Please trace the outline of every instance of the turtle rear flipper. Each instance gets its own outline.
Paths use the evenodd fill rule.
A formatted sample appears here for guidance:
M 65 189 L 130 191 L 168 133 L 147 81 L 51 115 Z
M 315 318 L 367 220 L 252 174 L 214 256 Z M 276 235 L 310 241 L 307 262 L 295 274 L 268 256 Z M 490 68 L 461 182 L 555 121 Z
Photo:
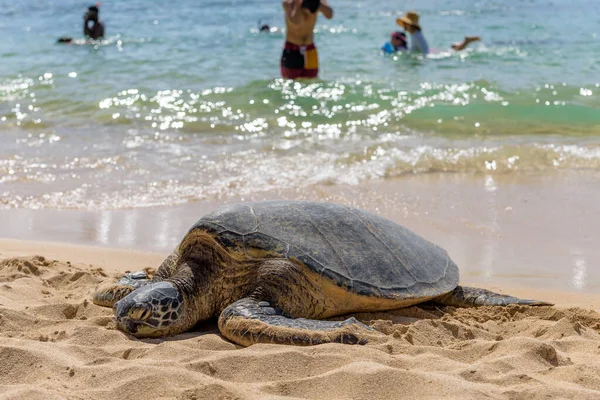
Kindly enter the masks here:
M 240 300 L 227 307 L 220 315 L 218 324 L 221 332 L 227 339 L 243 346 L 247 346 L 257 343 L 288 344 L 293 345 L 313 345 L 326 343 L 365 344 L 372 338 L 376 336 L 378 332 L 353 318 L 342 321 L 330 321 L 314 320 L 301 318 L 295 319 L 287 317 L 282 310 L 272 306 L 268 301 L 261 301 L 248 297 Z
M 111 307 L 118 301 L 126 296 L 133 291 L 151 282 L 148 277 L 145 271 L 135 271 L 137 272 L 127 273 L 118 281 L 114 284 L 111 284 L 97 290 L 92 296 L 93 303 L 100 306 Z
M 433 300 L 437 303 L 449 306 L 460 307 L 495 306 L 519 305 L 540 306 L 551 306 L 555 304 L 542 301 L 516 298 L 508 295 L 504 295 L 492 292 L 484 289 L 469 287 L 458 286 L 452 291 Z

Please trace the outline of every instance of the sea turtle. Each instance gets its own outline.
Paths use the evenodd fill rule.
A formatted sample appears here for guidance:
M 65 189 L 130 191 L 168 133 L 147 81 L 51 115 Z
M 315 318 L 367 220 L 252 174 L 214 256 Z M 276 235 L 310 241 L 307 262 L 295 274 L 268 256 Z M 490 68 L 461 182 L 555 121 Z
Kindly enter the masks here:
M 204 216 L 189 230 L 176 250 L 165 260 L 151 281 L 141 272 L 126 275 L 116 284 L 94 293 L 93 300 L 97 305 L 114 306 L 118 329 L 138 337 L 159 337 L 184 332 L 200 321 L 218 317 L 218 326 L 222 334 L 231 341 L 246 346 L 259 342 L 304 345 L 332 342 L 355 344 L 364 344 L 377 332 L 353 318 L 341 322 L 321 319 L 358 312 L 370 312 L 397 309 L 432 300 L 443 305 L 459 306 L 552 305 L 543 301 L 525 300 L 480 289 L 458 286 L 459 274 L 457 266 L 443 249 L 390 220 L 358 209 L 332 203 L 295 201 L 268 201 L 224 206 Z

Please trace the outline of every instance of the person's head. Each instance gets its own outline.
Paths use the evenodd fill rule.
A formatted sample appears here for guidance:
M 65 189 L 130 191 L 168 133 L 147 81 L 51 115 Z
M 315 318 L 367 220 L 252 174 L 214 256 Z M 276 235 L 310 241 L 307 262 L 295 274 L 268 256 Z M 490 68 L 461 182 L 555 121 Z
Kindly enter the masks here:
M 405 13 L 402 17 L 398 18 L 396 22 L 407 31 L 411 33 L 422 30 L 419 24 L 419 16 L 415 11 L 410 11 Z
M 317 12 L 320 6 L 320 0 L 302 0 L 302 8 L 308 9 L 313 14 Z
M 407 46 L 406 34 L 403 32 L 397 31 L 391 33 L 390 43 L 397 49 L 400 48 L 406 48 Z
M 270 26 L 267 24 L 262 24 L 259 28 L 260 32 L 270 32 Z
M 88 7 L 88 10 L 86 14 L 88 19 L 91 20 L 95 21 L 98 19 L 99 9 L 95 4 L 94 6 L 92 6 Z

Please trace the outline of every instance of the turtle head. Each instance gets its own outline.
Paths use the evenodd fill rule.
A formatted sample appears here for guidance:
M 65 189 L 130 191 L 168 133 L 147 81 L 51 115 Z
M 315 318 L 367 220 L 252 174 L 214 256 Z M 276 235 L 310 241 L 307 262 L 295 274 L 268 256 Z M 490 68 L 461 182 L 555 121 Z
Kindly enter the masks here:
M 182 296 L 174 285 L 169 282 L 164 281 L 146 285 L 134 291 L 116 303 L 113 308 L 116 316 L 117 327 L 121 330 L 137 337 L 158 337 L 176 334 L 190 328 L 189 323 L 190 319 L 185 317 L 184 302 Z

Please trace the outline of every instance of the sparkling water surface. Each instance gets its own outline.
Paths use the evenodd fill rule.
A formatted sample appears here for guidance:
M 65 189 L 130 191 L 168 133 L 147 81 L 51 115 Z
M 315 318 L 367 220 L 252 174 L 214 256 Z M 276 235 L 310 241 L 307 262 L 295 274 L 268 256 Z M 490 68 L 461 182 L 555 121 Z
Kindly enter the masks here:
M 334 20 L 320 18 L 315 34 L 321 62 L 320 80 L 295 82 L 279 79 L 279 60 L 284 37 L 282 10 L 279 1 L 136 0 L 103 2 L 100 9 L 108 37 L 100 43 L 86 44 L 81 35 L 82 15 L 89 3 L 70 0 L 0 0 L 0 208 L 41 208 L 116 209 L 178 204 L 196 200 L 225 198 L 275 189 L 294 189 L 319 184 L 357 184 L 405 175 L 435 172 L 486 174 L 518 174 L 525 171 L 600 170 L 600 22 L 595 1 L 409 1 L 404 3 L 333 0 Z M 428 58 L 407 54 L 385 56 L 378 50 L 396 28 L 395 18 L 411 8 L 420 13 L 424 33 L 434 51 Z M 449 51 L 449 45 L 467 35 L 480 35 L 484 39 L 462 52 Z M 74 46 L 54 43 L 62 35 L 76 38 Z M 258 32 L 258 21 L 272 25 L 270 34 Z

